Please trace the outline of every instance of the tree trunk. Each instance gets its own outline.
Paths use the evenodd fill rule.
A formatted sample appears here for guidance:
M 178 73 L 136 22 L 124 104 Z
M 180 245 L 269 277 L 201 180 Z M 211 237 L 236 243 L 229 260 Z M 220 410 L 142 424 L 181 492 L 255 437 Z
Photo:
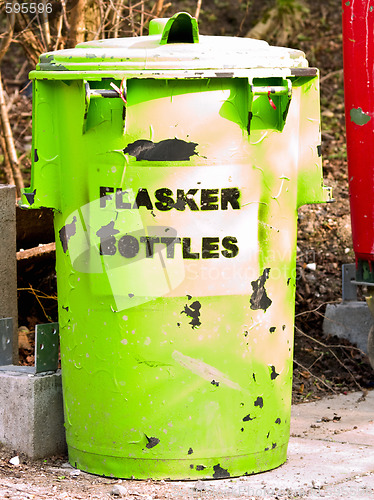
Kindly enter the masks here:
M 85 14 L 86 0 L 77 0 L 75 5 L 71 10 L 69 15 L 70 25 L 69 41 L 68 42 L 69 47 L 75 47 L 79 43 L 84 42 L 85 38 Z

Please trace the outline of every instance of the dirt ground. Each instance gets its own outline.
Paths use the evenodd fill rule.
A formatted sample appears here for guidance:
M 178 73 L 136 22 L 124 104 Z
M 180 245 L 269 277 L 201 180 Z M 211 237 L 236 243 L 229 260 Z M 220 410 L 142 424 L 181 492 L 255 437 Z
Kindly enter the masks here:
M 351 239 L 344 120 L 344 103 L 342 61 L 341 0 L 306 0 L 305 4 L 309 10 L 298 27 L 291 26 L 287 45 L 304 50 L 311 66 L 319 67 L 321 74 L 322 148 L 325 184 L 333 188 L 335 203 L 303 207 L 299 212 L 296 306 L 296 317 L 293 398 L 294 403 L 308 402 L 335 393 L 346 393 L 358 389 L 364 392 L 374 387 L 374 374 L 366 356 L 345 340 L 322 336 L 322 322 L 326 304 L 339 302 L 341 298 L 341 267 L 343 263 L 354 261 Z M 180 490 L 178 484 L 122 482 L 115 479 L 101 478 L 78 472 L 67 464 L 67 457 L 56 457 L 34 462 L 20 456 L 20 466 L 8 462 L 17 455 L 15 450 L 0 449 L 0 498 L 21 499 L 102 499 L 119 497 L 135 499 L 178 498 L 179 493 L 186 498 L 185 490 Z M 27 364 L 33 363 L 32 334 L 35 324 L 56 319 L 56 289 L 53 252 L 41 258 L 18 262 L 20 326 L 26 326 L 31 346 L 20 350 L 20 363 Z M 219 0 L 203 0 L 200 21 L 201 34 L 244 35 L 257 21 L 263 9 L 272 2 L 256 0 L 246 3 L 242 0 L 227 2 Z M 31 138 L 30 119 L 31 103 L 29 97 L 15 94 L 18 84 L 11 83 L 24 78 L 28 69 L 18 64 L 7 65 L 3 71 L 8 94 L 13 101 L 11 113 L 18 149 L 24 157 L 25 176 L 29 175 L 29 154 Z M 169 14 L 182 10 L 194 11 L 195 1 L 173 2 Z M 53 239 L 49 216 L 44 214 L 46 231 L 40 235 L 38 243 L 50 243 Z M 280 34 L 275 30 L 266 39 L 272 44 L 277 44 Z M 191 487 L 187 498 L 200 498 L 202 492 Z M 23 245 L 28 238 L 24 238 L 18 245 Z

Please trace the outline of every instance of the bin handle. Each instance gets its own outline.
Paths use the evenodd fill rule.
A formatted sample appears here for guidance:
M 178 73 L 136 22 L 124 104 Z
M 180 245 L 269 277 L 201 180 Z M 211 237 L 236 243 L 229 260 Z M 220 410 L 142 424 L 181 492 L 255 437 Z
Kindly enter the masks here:
M 275 111 L 277 108 L 271 98 L 273 96 L 285 96 L 282 103 L 280 101 L 280 109 L 278 110 L 280 119 L 280 123 L 279 130 L 282 131 L 285 125 L 286 120 L 288 113 L 292 97 L 292 83 L 290 79 L 286 79 L 283 85 L 260 85 L 250 84 L 250 92 L 252 95 L 252 99 L 250 100 L 249 113 L 250 117 L 252 117 L 252 111 L 253 97 L 256 96 L 267 95 L 269 99 L 269 103 Z M 248 126 L 248 130 L 250 134 L 250 121 Z
M 160 45 L 178 43 L 199 43 L 199 32 L 196 18 L 194 18 L 189 14 L 185 12 L 181 12 L 176 14 L 167 21 L 161 36 Z

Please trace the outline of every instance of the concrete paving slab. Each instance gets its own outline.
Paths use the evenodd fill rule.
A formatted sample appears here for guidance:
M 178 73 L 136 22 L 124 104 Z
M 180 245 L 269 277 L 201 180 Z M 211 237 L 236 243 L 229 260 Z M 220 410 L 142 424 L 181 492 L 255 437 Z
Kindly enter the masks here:
M 315 402 L 292 406 L 291 433 L 287 462 L 277 469 L 252 476 L 215 481 L 179 482 L 179 491 L 184 489 L 186 497 L 228 499 L 282 499 L 304 498 L 310 500 L 324 498 L 333 500 L 343 498 L 374 499 L 374 392 L 369 392 L 364 398 L 361 392 L 332 397 Z
M 340 500 L 341 499 L 348 500 L 346 499 L 372 500 L 374 496 L 373 486 L 374 482 L 374 473 L 369 473 L 363 476 L 355 476 L 352 480 L 345 482 L 328 486 L 317 491 L 315 497 L 310 496 L 310 500 L 325 498 L 326 499 Z
M 328 398 L 315 402 L 299 404 L 292 406 L 291 435 L 297 437 L 305 437 L 315 439 L 326 439 L 338 442 L 343 442 L 370 445 L 374 445 L 374 392 L 368 392 L 366 396 L 359 392 L 345 395 L 339 395 L 332 398 Z

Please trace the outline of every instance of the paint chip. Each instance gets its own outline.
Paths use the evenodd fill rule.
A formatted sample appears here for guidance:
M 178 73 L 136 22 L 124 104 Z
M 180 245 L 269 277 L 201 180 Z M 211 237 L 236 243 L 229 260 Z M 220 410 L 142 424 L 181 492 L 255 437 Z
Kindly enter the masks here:
M 66 253 L 68 249 L 68 243 L 70 239 L 70 238 L 76 234 L 76 225 L 77 219 L 74 215 L 72 222 L 68 224 L 65 224 L 59 231 L 59 235 L 60 239 L 63 249 L 64 253 Z
M 216 464 L 218 465 L 213 466 L 214 471 L 213 478 L 217 478 L 215 479 L 222 478 L 226 478 L 230 477 L 230 472 L 229 474 L 228 470 L 224 469 L 219 465 L 221 464 Z
M 366 124 L 371 120 L 371 116 L 367 113 L 363 112 L 362 108 L 358 107 L 360 108 L 351 108 L 350 113 L 351 121 L 360 126 L 362 126 Z
M 263 272 L 261 276 L 256 280 L 251 282 L 252 290 L 253 288 L 253 293 L 250 299 L 251 310 L 264 310 L 265 313 L 268 308 L 272 303 L 272 301 L 267 295 L 265 288 L 265 284 L 269 277 L 270 273 L 270 268 L 266 268 Z
M 199 301 L 195 301 L 191 304 L 189 305 L 185 304 L 184 309 L 180 314 L 185 314 L 192 319 L 189 324 L 193 326 L 191 327 L 194 329 L 201 325 L 200 318 L 199 320 L 200 316 L 201 303 Z
M 262 397 L 258 397 L 254 403 L 254 406 L 258 407 L 263 408 L 263 399 Z
M 199 144 L 192 142 L 188 142 L 175 138 L 173 139 L 168 139 L 155 143 L 149 140 L 143 140 L 141 139 L 127 145 L 123 152 L 132 156 L 136 157 L 137 161 L 145 160 L 148 161 L 189 161 L 192 155 L 197 155 L 196 148 Z
M 270 373 L 271 380 L 275 380 L 279 375 L 280 374 L 276 372 L 275 366 L 271 366 L 270 369 L 271 367 L 271 375 Z
M 150 449 L 154 447 L 160 443 L 160 441 L 159 439 L 155 437 L 151 437 L 145 436 L 148 441 L 147 445 L 146 443 L 146 448 Z

